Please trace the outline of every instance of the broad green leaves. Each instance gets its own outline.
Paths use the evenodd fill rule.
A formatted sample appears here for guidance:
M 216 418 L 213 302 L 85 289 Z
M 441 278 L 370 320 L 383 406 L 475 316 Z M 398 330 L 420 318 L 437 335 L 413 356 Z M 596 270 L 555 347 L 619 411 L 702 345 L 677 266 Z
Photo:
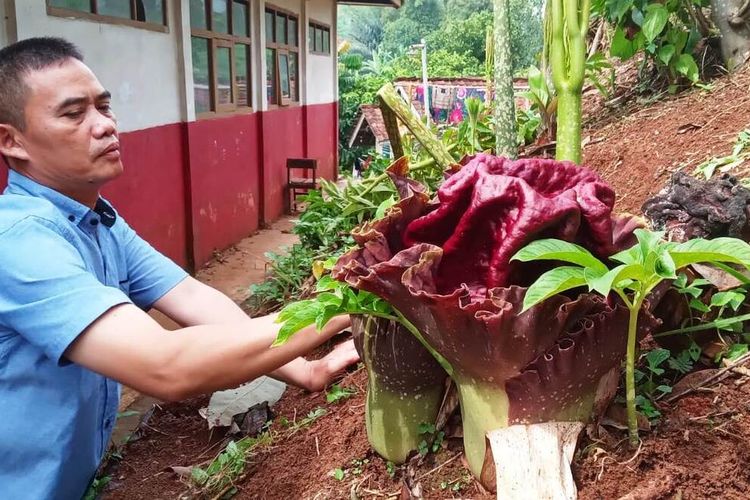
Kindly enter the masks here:
M 676 271 L 688 265 L 697 263 L 738 264 L 750 268 L 750 245 L 743 241 L 732 238 L 719 238 L 712 240 L 695 239 L 681 244 L 664 241 L 662 233 L 639 229 L 634 232 L 638 241 L 634 246 L 610 257 L 610 260 L 621 264 L 610 270 L 607 266 L 585 249 L 572 243 L 551 239 L 540 240 L 532 243 L 520 250 L 512 259 L 526 262 L 542 260 L 563 262 L 575 265 L 557 267 L 544 274 L 528 289 L 524 302 L 524 311 L 554 295 L 583 286 L 606 297 L 612 290 L 624 297 L 634 293 L 634 300 L 642 299 L 663 279 L 677 279 Z M 715 300 L 726 300 L 725 305 L 738 301 L 736 295 L 725 295 Z
M 724 237 L 711 240 L 697 239 L 690 240 L 676 246 L 669 252 L 678 268 L 684 267 L 689 264 L 708 262 L 716 262 L 740 264 L 747 267 L 750 262 L 750 245 L 744 241 L 734 238 L 728 238 Z
M 693 54 L 701 38 L 700 30 L 697 24 L 693 9 L 702 2 L 670 0 L 602 0 L 595 10 L 614 25 L 615 31 L 610 47 L 610 55 L 626 61 L 641 51 L 661 74 L 669 80 L 670 88 L 676 89 L 678 84 L 686 80 L 692 84 L 699 83 L 700 71 Z
M 642 30 L 646 38 L 649 43 L 654 41 L 658 35 L 662 32 L 666 25 L 668 20 L 669 14 L 666 8 L 660 4 L 651 4 L 647 6 L 645 18 L 642 25 Z
M 605 264 L 595 257 L 586 249 L 578 245 L 561 240 L 551 239 L 544 239 L 535 241 L 518 251 L 511 260 L 517 260 L 525 262 L 536 260 L 550 260 L 566 262 L 606 272 L 607 268 Z
M 528 289 L 524 299 L 523 311 L 525 311 L 534 305 L 539 303 L 550 297 L 571 289 L 584 286 L 586 283 L 584 268 L 580 267 L 566 266 L 561 266 L 553 269 L 545 273 Z
M 291 303 L 282 309 L 276 321 L 283 324 L 273 346 L 283 345 L 296 333 L 302 329 L 314 324 L 318 332 L 335 316 L 347 314 L 367 314 L 394 319 L 392 307 L 386 302 L 374 295 L 367 292 L 353 290 L 349 286 L 326 276 L 320 279 L 316 287 L 317 294 L 315 298 Z

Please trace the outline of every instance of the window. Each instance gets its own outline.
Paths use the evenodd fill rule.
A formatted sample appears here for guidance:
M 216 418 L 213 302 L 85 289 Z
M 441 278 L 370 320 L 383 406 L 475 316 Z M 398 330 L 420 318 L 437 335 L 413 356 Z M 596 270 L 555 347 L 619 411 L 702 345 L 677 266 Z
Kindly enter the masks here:
M 166 14 L 166 0 L 47 0 L 48 14 L 57 16 L 70 17 L 75 17 L 116 24 L 124 24 L 153 30 L 166 32 L 167 21 Z
M 190 0 L 191 43 L 193 66 L 193 78 L 195 110 L 199 117 L 252 109 L 251 80 L 251 66 L 250 9 L 248 0 Z
M 328 26 L 315 22 L 310 22 L 308 30 L 308 39 L 309 51 L 314 54 L 326 55 L 330 55 L 330 29 Z
M 267 8 L 265 12 L 266 66 L 266 73 L 267 103 L 274 105 L 286 105 L 299 102 L 299 31 L 298 18 L 295 14 L 275 8 Z

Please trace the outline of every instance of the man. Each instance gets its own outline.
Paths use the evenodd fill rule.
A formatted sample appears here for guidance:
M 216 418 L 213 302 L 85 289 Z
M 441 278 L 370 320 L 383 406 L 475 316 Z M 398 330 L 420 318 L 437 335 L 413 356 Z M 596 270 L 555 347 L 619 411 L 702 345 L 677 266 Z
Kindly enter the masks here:
M 337 318 L 321 334 L 307 328 L 282 347 L 270 348 L 278 329 L 272 317 L 250 320 L 229 298 L 192 278 L 142 240 L 99 194 L 101 187 L 123 172 L 114 114 L 110 107 L 110 95 L 86 65 L 76 47 L 61 39 L 39 38 L 22 41 L 0 50 L 0 152 L 10 167 L 8 186 L 0 201 L 0 402 L 0 498 L 71 499 L 82 497 L 105 451 L 116 416 L 120 382 L 161 399 L 174 400 L 238 385 L 265 373 L 311 390 L 321 390 L 338 372 L 358 359 L 350 341 L 316 363 L 297 358 L 348 326 L 348 318 Z M 144 311 L 154 307 L 185 328 L 168 333 Z

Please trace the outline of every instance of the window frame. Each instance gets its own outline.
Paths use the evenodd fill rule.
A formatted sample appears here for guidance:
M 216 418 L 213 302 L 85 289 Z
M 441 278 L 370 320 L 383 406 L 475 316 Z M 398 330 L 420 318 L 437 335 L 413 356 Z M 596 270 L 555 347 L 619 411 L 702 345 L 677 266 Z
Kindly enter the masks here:
M 253 105 L 252 78 L 253 73 L 252 30 L 252 11 L 251 0 L 226 0 L 229 6 L 228 13 L 228 29 L 230 33 L 215 32 L 211 30 L 213 20 L 211 14 L 214 0 L 204 0 L 207 29 L 190 27 L 190 38 L 199 38 L 208 40 L 208 62 L 210 74 L 209 76 L 210 110 L 203 112 L 196 112 L 196 119 L 211 118 L 236 114 L 250 113 L 254 111 Z M 232 102 L 227 104 L 220 104 L 218 98 L 218 59 L 216 55 L 219 48 L 228 48 L 230 52 L 231 92 Z M 235 45 L 246 45 L 247 79 L 247 103 L 238 103 L 239 96 L 237 79 L 236 56 Z M 246 7 L 247 36 L 233 34 L 234 28 L 234 3 L 244 3 Z
M 280 107 L 292 107 L 300 104 L 301 73 L 300 68 L 300 14 L 266 3 L 264 9 L 264 27 L 266 13 L 273 13 L 274 17 L 273 28 L 274 32 L 271 37 L 271 41 L 268 41 L 268 34 L 264 38 L 264 55 L 267 48 L 273 50 L 275 55 L 274 95 L 269 103 L 267 89 L 264 95 L 268 108 L 272 109 Z M 287 71 L 287 77 L 289 81 L 290 97 L 283 96 L 280 68 L 281 54 L 287 56 L 287 69 L 292 54 L 296 54 L 296 78 L 295 95 L 291 96 L 291 74 Z M 278 14 L 285 18 L 285 44 L 277 43 L 277 18 Z M 290 19 L 294 20 L 296 25 L 295 45 L 289 45 L 289 23 Z
M 308 23 L 308 52 L 311 54 L 325 56 L 331 56 L 331 30 L 330 25 L 310 19 Z M 321 50 L 316 50 L 315 43 L 316 39 L 315 34 L 316 29 L 324 32 L 328 32 L 329 41 L 329 45 L 327 53 L 322 47 Z M 310 34 L 312 32 L 312 44 L 309 44 L 311 39 Z M 323 38 L 320 43 L 324 45 Z
M 81 11 L 63 7 L 54 6 L 51 4 L 52 0 L 45 0 L 47 16 L 88 20 L 107 24 L 120 25 L 152 31 L 164 33 L 169 33 L 169 2 L 166 0 L 161 0 L 162 4 L 163 19 L 161 24 L 148 21 L 140 21 L 135 19 L 136 5 L 135 0 L 130 0 L 130 7 L 131 15 L 130 19 L 113 16 L 98 14 L 98 0 L 90 0 L 90 12 Z

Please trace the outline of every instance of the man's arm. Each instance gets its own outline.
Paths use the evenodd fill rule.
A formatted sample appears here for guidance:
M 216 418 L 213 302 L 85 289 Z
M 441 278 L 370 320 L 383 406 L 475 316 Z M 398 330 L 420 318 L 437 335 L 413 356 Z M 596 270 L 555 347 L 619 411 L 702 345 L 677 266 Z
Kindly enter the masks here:
M 241 324 L 250 320 L 243 310 L 227 296 L 215 289 L 191 277 L 187 277 L 152 306 L 182 326 L 192 326 L 216 324 Z M 329 355 L 319 360 L 309 361 L 301 357 L 293 360 L 271 373 L 272 377 L 311 391 L 323 390 L 327 384 L 345 368 L 359 359 L 351 340 L 338 347 Z M 275 324 L 275 314 L 253 320 L 254 324 L 278 331 L 279 325 Z M 338 322 L 339 330 L 349 326 L 348 316 Z M 247 334 L 253 336 L 253 332 L 248 326 Z
M 283 346 L 271 348 L 279 327 L 266 320 L 248 319 L 232 324 L 193 326 L 171 332 L 164 329 L 148 315 L 132 304 L 123 304 L 114 307 L 101 316 L 78 336 L 64 354 L 67 359 L 143 392 L 165 400 L 173 401 L 217 390 L 231 388 L 277 369 L 329 339 L 345 326 L 348 320 L 344 318 L 335 318 L 319 333 L 312 327 L 302 330 Z

